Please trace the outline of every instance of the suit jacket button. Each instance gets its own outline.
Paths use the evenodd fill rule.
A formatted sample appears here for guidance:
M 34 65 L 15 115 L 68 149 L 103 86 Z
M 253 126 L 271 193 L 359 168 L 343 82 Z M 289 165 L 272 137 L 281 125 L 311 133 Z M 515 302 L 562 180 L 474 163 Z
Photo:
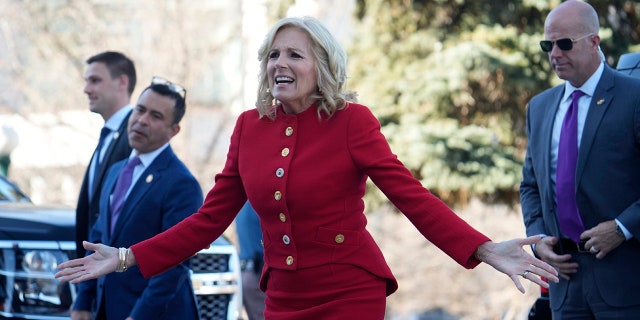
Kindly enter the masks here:
M 290 245 L 290 239 L 288 235 L 284 235 L 282 239 L 284 244 L 288 245 L 289 243 Z
M 281 154 L 284 157 L 288 156 L 290 152 L 290 149 L 285 147 L 285 148 L 282 149 Z
M 294 130 L 293 129 L 292 127 L 287 127 L 285 131 L 285 135 L 287 136 L 291 136 L 292 135 Z
M 276 200 L 280 200 L 282 196 L 282 193 L 280 191 L 276 191 L 274 194 L 274 199 Z
M 294 259 L 293 256 L 287 256 L 286 259 L 286 264 L 290 266 L 294 263 Z
M 282 168 L 278 168 L 276 171 L 276 175 L 278 178 L 282 178 L 284 175 L 284 169 Z
M 279 216 L 280 221 L 282 222 L 286 222 L 287 218 L 286 220 L 286 215 L 284 213 L 280 213 Z
M 345 235 L 339 234 L 335 236 L 335 242 L 339 244 L 344 242 L 345 239 L 344 236 Z

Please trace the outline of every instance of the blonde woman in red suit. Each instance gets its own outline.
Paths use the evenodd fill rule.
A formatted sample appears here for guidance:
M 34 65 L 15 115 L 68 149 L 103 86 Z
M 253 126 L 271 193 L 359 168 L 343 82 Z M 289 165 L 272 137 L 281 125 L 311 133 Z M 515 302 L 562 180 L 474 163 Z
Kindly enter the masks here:
M 207 246 L 225 230 L 248 198 L 259 215 L 263 234 L 265 262 L 260 287 L 266 294 L 265 319 L 384 319 L 386 296 L 397 290 L 397 283 L 379 248 L 365 228 L 364 202 L 365 184 L 368 176 L 410 220 L 424 236 L 464 267 L 472 268 L 481 262 L 486 262 L 512 279 L 518 289 L 524 292 L 519 276 L 546 287 L 539 275 L 557 282 L 556 271 L 545 263 L 526 253 L 521 247 L 541 240 L 538 236 L 495 243 L 468 225 L 417 181 L 391 151 L 377 120 L 368 108 L 355 102 L 355 93 L 342 91 L 346 75 L 346 54 L 327 30 L 317 20 L 310 18 L 287 18 L 278 22 L 267 35 L 259 53 L 261 65 L 256 109 L 240 114 L 232 135 L 226 163 L 198 212 L 164 233 L 126 249 L 118 249 L 98 244 L 85 243 L 86 249 L 97 251 L 93 255 L 61 264 L 58 278 L 76 283 L 137 264 L 144 275 L 150 277 L 169 269 Z

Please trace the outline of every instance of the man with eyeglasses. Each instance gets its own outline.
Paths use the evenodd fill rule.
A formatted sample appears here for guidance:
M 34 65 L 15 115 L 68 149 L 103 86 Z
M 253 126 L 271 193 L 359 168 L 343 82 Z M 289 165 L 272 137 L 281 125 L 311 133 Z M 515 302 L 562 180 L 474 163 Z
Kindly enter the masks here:
M 120 52 L 106 51 L 90 57 L 86 62 L 88 66 L 84 76 L 85 80 L 84 92 L 88 98 L 90 111 L 98 114 L 103 118 L 104 123 L 97 146 L 87 168 L 80 191 L 76 208 L 76 253 L 78 257 L 84 256 L 85 250 L 82 246 L 82 241 L 87 240 L 91 228 L 97 219 L 99 211 L 99 195 L 101 191 L 102 182 L 107 170 L 112 164 L 125 158 L 132 152 L 127 139 L 127 123 L 131 110 L 130 99 L 136 85 L 136 71 L 133 61 Z
M 115 164 L 108 170 L 100 197 L 100 215 L 89 236 L 90 241 L 117 247 L 127 247 L 154 236 L 171 227 L 198 210 L 203 201 L 203 194 L 198 182 L 173 151 L 169 142 L 180 130 L 179 123 L 185 112 L 185 89 L 164 79 L 154 77 L 150 85 L 143 91 L 128 120 L 128 140 L 133 150 L 127 158 Z M 78 294 L 71 313 L 72 320 L 97 319 L 117 320 L 199 319 L 197 304 L 190 278 L 189 262 L 185 262 L 150 279 L 144 278 L 136 266 L 125 272 L 113 273 L 97 279 L 78 284 Z M 119 272 L 127 269 L 119 266 Z
M 640 80 L 623 75 L 606 65 L 601 57 L 598 15 L 592 6 L 582 1 L 571 0 L 562 3 L 550 12 L 546 19 L 544 28 L 545 38 L 540 44 L 541 50 L 547 54 L 552 68 L 565 83 L 545 91 L 532 98 L 527 109 L 527 129 L 528 143 L 520 191 L 524 221 L 528 235 L 540 234 L 546 236 L 532 248 L 537 256 L 557 269 L 561 277 L 559 283 L 550 283 L 550 304 L 554 319 L 632 319 L 640 315 L 640 277 L 635 276 L 640 267 L 640 243 L 637 238 L 640 234 Z

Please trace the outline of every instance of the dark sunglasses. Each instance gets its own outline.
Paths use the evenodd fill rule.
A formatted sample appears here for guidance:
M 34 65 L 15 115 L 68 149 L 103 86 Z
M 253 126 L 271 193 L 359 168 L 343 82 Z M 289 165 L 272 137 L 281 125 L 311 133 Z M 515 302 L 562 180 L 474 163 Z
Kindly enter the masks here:
M 155 76 L 153 76 L 151 82 L 152 85 L 163 85 L 170 89 L 172 91 L 178 94 L 184 99 L 185 99 L 186 93 L 186 89 L 183 87 L 179 85 L 175 84 L 168 80 L 161 77 Z
M 544 40 L 540 41 L 540 46 L 543 52 L 550 52 L 553 48 L 554 43 L 559 48 L 564 51 L 568 51 L 572 49 L 575 42 L 593 35 L 593 33 L 588 34 L 576 39 L 566 38 L 559 39 L 554 41 Z

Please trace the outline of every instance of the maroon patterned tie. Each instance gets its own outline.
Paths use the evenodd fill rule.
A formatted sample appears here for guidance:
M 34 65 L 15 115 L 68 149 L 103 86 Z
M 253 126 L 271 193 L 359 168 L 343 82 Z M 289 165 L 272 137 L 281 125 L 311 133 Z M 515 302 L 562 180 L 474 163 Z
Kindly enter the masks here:
M 572 101 L 563 120 L 558 149 L 558 153 L 556 177 L 556 189 L 557 209 L 560 226 L 562 233 L 577 243 L 580 242 L 580 235 L 584 230 L 584 226 L 577 207 L 576 198 L 576 186 L 575 182 L 576 166 L 578 151 L 577 125 L 578 101 L 584 93 L 579 90 L 575 90 L 572 94 Z

